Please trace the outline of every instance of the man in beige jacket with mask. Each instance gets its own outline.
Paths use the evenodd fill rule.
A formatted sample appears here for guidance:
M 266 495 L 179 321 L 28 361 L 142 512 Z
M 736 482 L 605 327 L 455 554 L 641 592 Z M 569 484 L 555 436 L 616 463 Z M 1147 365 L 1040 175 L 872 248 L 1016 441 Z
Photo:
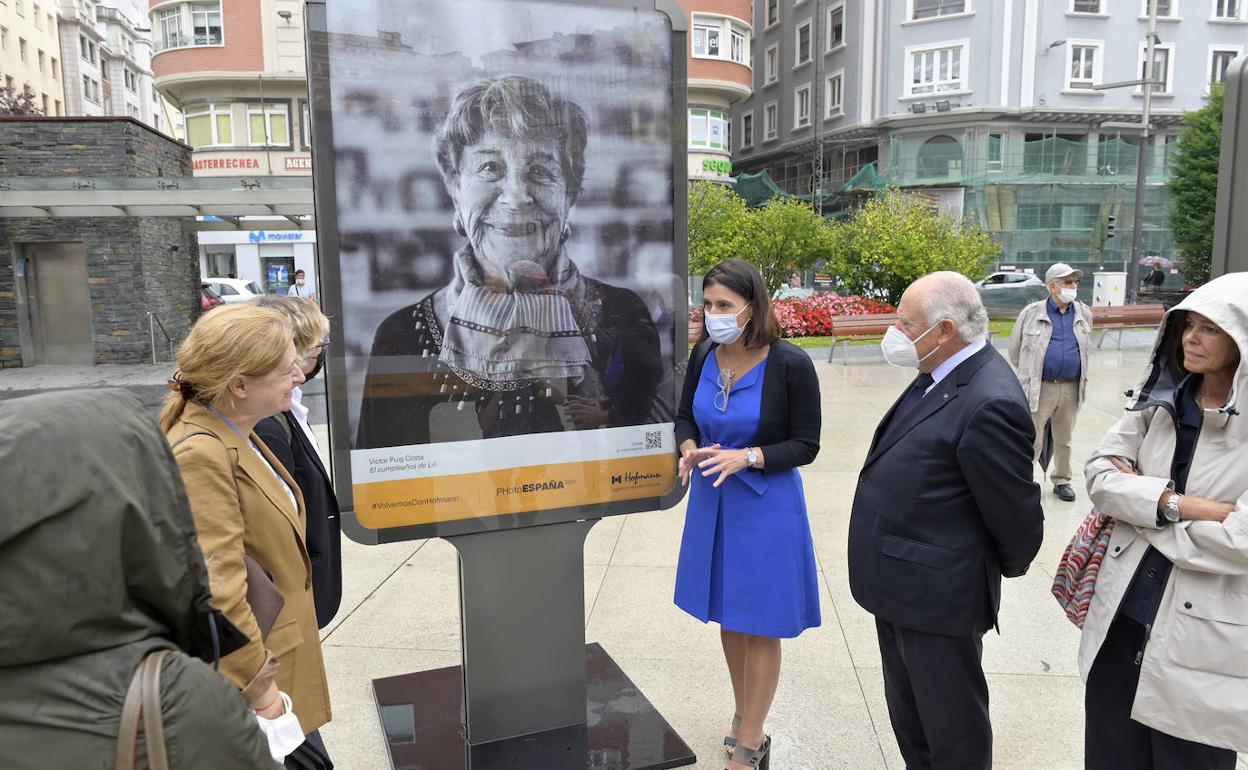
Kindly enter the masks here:
M 1036 432 L 1035 457 L 1039 457 L 1044 443 L 1046 423 L 1051 421 L 1054 446 L 1052 480 L 1056 497 L 1068 502 L 1077 499 L 1072 485 L 1071 450 L 1072 434 L 1079 407 L 1085 396 L 1092 317 L 1089 308 L 1075 299 L 1082 272 L 1064 263 L 1056 263 L 1046 271 L 1045 280 L 1050 296 L 1027 306 L 1020 312 L 1011 336 L 1009 354 L 1029 403 Z

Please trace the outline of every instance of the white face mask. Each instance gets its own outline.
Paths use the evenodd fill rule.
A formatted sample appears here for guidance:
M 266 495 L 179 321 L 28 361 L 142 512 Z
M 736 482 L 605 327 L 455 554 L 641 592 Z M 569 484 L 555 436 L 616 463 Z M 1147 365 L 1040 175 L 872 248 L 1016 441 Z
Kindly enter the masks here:
M 734 314 L 715 314 L 705 313 L 704 318 L 704 325 L 711 340 L 720 345 L 733 344 L 741 335 L 744 328 L 737 325 L 737 319 L 748 305 Z
M 920 358 L 917 351 L 916 343 L 938 326 L 940 322 L 937 322 L 917 338 L 912 340 L 896 326 L 889 327 L 880 345 L 886 362 L 895 367 L 902 368 L 917 368 L 921 362 L 936 352 L 936 348 Z
M 305 279 L 301 278 L 297 279 L 296 280 L 296 284 L 301 287 L 305 285 L 306 281 Z
M 1077 297 L 1077 288 L 1061 288 L 1059 294 L 1062 302 L 1069 304 L 1075 301 Z

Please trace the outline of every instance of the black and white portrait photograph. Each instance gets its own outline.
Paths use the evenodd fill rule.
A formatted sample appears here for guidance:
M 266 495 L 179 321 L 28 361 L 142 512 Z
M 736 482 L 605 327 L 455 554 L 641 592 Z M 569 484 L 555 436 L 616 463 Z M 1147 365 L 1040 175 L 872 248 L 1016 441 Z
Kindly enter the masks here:
M 649 424 L 670 420 L 673 396 L 670 369 L 674 298 L 671 198 L 670 30 L 653 16 L 640 23 L 633 12 L 563 4 L 494 2 L 385 2 L 329 8 L 345 17 L 331 27 L 330 57 L 347 354 L 365 360 L 351 386 L 357 400 L 355 450 Z
M 662 12 L 565 2 L 371 0 L 360 4 L 328 4 L 327 55 L 323 62 L 332 122 L 333 208 L 338 234 L 339 285 L 353 482 L 358 495 L 397 518 L 404 501 L 420 500 L 413 508 L 439 508 L 430 486 L 460 479 L 454 515 L 511 511 L 544 504 L 528 493 L 490 503 L 487 478 L 470 502 L 463 495 L 469 474 L 510 474 L 497 489 L 526 488 L 517 473 L 547 485 L 563 480 L 561 506 L 659 494 L 669 481 L 666 468 L 640 474 L 631 459 L 664 466 L 670 458 L 675 397 L 676 318 L 684 319 L 686 296 L 683 262 L 674 245 L 676 159 L 685 160 L 674 142 L 673 24 Z M 610 483 L 625 473 L 648 480 L 644 488 Z M 374 482 L 413 482 L 383 487 Z

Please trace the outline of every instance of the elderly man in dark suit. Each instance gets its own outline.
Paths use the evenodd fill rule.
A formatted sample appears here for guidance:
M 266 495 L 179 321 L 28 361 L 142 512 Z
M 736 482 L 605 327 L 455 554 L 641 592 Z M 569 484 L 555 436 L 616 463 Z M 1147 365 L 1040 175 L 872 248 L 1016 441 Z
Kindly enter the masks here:
M 848 562 L 851 588 L 856 601 L 875 616 L 890 718 L 907 768 L 991 768 L 992 744 L 987 685 L 981 664 L 983 634 L 996 625 L 1001 578 L 1023 575 L 1041 545 L 1043 522 L 1039 488 L 1032 480 L 1033 427 L 1028 405 L 1010 365 L 987 342 L 987 315 L 971 281 L 956 273 L 933 273 L 915 282 L 904 293 L 898 311 L 900 318 L 883 342 L 885 358 L 894 366 L 918 368 L 919 375 L 889 411 L 877 429 L 857 487 L 850 524 Z

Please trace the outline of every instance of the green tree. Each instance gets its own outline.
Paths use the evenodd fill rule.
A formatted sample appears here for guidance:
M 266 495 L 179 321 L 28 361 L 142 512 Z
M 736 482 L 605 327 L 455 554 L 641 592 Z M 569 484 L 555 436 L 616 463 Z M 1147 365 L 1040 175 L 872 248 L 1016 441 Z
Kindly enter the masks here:
M 764 206 L 748 212 L 744 249 L 738 256 L 754 264 L 759 270 L 770 292 L 774 293 L 793 270 L 804 271 L 823 259 L 835 270 L 836 242 L 832 226 L 816 213 L 809 203 L 796 199 L 774 198 Z
M 1224 94 L 1222 86 L 1214 86 L 1207 105 L 1198 110 L 1186 113 L 1171 163 L 1172 175 L 1169 186 L 1172 196 L 1170 222 L 1175 244 L 1180 251 L 1182 271 L 1189 282 L 1196 284 L 1208 281 L 1213 243 Z
M 841 274 L 852 292 L 898 304 L 905 288 L 916 279 L 934 271 L 953 270 L 974 279 L 984 275 L 1001 249 L 987 234 L 968 222 L 961 225 L 946 215 L 933 211 L 925 200 L 893 188 L 866 203 L 852 219 L 838 227 L 837 248 Z
M 696 181 L 689 186 L 688 233 L 689 255 L 689 273 L 696 275 L 704 274 L 717 263 L 731 257 L 741 257 L 745 247 L 745 239 L 749 224 L 749 211 L 744 200 L 729 186 L 706 181 Z

